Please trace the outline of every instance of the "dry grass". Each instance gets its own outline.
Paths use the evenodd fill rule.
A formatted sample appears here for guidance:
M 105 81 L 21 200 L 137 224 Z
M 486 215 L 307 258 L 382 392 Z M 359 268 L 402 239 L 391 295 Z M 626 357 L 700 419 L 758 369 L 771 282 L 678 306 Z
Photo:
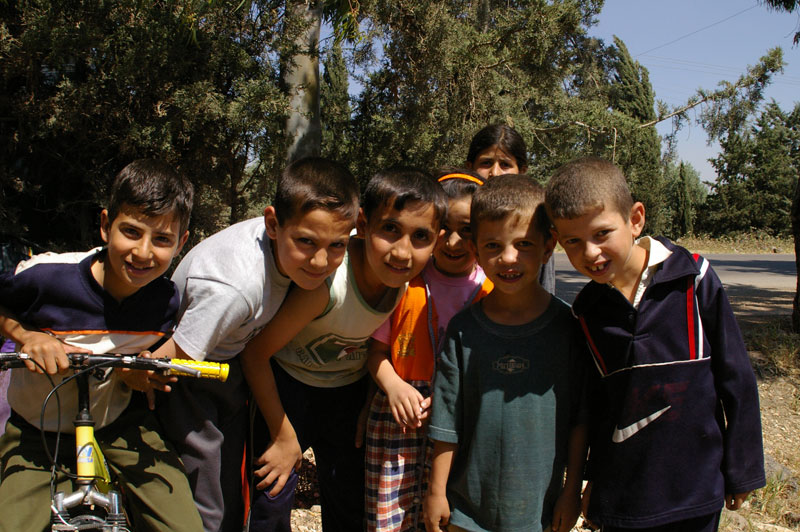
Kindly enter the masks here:
M 756 325 L 743 327 L 743 336 L 754 365 L 759 377 L 768 378 L 781 376 L 800 381 L 800 335 L 791 331 L 791 322 L 789 314 L 771 317 Z
M 675 240 L 675 242 L 695 252 L 703 254 L 714 253 L 794 253 L 794 244 L 792 238 L 779 238 L 760 233 L 744 233 L 713 238 L 703 235 L 695 235 L 683 237 Z
M 792 480 L 775 477 L 770 477 L 765 487 L 758 490 L 753 494 L 746 509 L 742 514 L 750 523 L 756 522 L 770 524 L 797 529 L 799 516 L 797 485 Z
M 706 235 L 693 235 L 674 239 L 674 242 L 688 249 L 701 254 L 724 253 L 794 253 L 794 244 L 792 238 L 780 238 L 758 233 L 744 233 L 740 234 L 728 235 L 722 237 L 710 237 Z M 561 246 L 557 244 L 556 251 L 564 251 Z
M 758 524 L 770 524 L 800 531 L 800 335 L 792 332 L 789 315 L 778 315 L 758 324 L 746 325 L 742 331 L 756 372 L 758 376 L 768 480 L 765 487 L 754 492 L 744 508 L 738 513 L 747 523 L 745 530 L 758 530 Z M 741 525 L 730 528 L 742 530 Z

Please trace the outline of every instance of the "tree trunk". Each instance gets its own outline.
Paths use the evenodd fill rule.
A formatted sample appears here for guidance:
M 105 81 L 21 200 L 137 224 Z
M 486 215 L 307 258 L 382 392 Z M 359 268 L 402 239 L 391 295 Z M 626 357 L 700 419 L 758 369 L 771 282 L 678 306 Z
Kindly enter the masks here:
M 795 185 L 791 214 L 792 230 L 794 242 L 796 269 L 800 275 L 800 180 L 798 180 Z M 792 323 L 792 327 L 795 332 L 800 332 L 800 276 L 798 276 L 795 294 L 793 300 Z
M 289 146 L 287 153 L 287 163 L 306 156 L 319 155 L 321 150 L 321 131 L 319 101 L 319 42 L 322 10 L 320 2 L 294 2 L 286 8 L 293 10 L 296 15 L 304 17 L 309 25 L 305 32 L 299 36 L 297 43 L 302 51 L 287 62 L 283 77 L 283 81 L 288 90 L 290 101 L 290 114 L 287 120 L 286 129 Z

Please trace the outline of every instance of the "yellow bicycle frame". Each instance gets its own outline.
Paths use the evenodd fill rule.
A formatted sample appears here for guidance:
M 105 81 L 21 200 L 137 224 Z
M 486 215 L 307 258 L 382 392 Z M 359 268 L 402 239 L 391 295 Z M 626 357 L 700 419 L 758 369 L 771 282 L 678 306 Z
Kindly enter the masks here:
M 99 491 L 106 494 L 111 488 L 111 482 L 110 475 L 107 468 L 104 456 L 94 436 L 94 427 L 89 425 L 75 427 L 75 433 L 77 457 L 77 482 L 80 484 L 87 484 L 93 482 Z

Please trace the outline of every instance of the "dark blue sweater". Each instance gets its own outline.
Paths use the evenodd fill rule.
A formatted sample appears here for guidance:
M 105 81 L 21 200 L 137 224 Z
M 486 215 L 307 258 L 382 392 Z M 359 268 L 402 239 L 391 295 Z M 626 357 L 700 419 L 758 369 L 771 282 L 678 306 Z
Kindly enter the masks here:
M 594 483 L 587 517 L 600 524 L 631 528 L 649 527 L 718 512 L 724 504 L 724 494 L 746 492 L 765 485 L 759 404 L 756 382 L 740 332 L 720 280 L 703 257 L 693 256 L 685 249 L 658 238 L 673 254 L 659 266 L 637 309 L 614 287 L 590 282 L 577 297 L 572 310 L 581 321 L 597 367 L 591 386 L 590 456 L 586 474 Z

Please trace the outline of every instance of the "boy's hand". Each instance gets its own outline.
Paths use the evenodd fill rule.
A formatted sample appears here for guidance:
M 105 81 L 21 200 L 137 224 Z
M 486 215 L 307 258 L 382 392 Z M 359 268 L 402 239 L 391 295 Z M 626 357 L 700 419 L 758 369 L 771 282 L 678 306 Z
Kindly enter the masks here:
M 580 493 L 572 493 L 564 489 L 555 503 L 551 528 L 553 532 L 567 532 L 572 529 L 575 524 L 580 513 L 581 503 Z
M 444 527 L 449 523 L 450 513 L 450 508 L 446 496 L 442 495 L 436 495 L 428 494 L 423 501 L 423 516 L 427 532 L 442 532 Z
M 398 385 L 386 388 L 386 392 L 392 414 L 396 422 L 401 425 L 404 431 L 408 428 L 415 429 L 422 426 L 422 420 L 427 417 L 427 410 L 430 405 L 430 398 L 424 398 L 421 393 L 408 383 L 403 381 L 398 381 Z
M 155 399 L 154 390 L 166 392 L 172 391 L 169 383 L 177 382 L 177 377 L 172 375 L 166 375 L 150 370 L 139 370 L 127 368 L 118 368 L 120 379 L 132 389 L 146 393 L 149 410 L 155 410 Z M 143 351 L 138 355 L 144 358 L 156 358 L 148 351 Z
M 725 499 L 726 509 L 734 511 L 740 509 L 745 500 L 749 497 L 751 491 L 741 493 L 733 494 L 726 494 Z
M 69 345 L 46 333 L 38 331 L 31 331 L 26 334 L 26 340 L 20 347 L 20 351 L 30 356 L 31 360 L 25 361 L 26 368 L 35 373 L 53 375 L 57 373 L 64 374 L 69 368 L 69 360 L 65 354 L 76 352 L 89 353 L 88 350 Z
M 590 521 L 587 516 L 590 501 L 592 486 L 592 482 L 588 481 L 582 492 L 581 503 L 581 512 L 584 518 L 584 524 L 593 530 L 600 528 L 596 524 Z
M 255 470 L 254 474 L 261 479 L 255 487 L 262 491 L 274 483 L 273 489 L 268 494 L 273 497 L 278 495 L 282 490 L 292 472 L 299 469 L 303 457 L 301 448 L 297 438 L 293 436 L 292 438 L 272 440 L 266 451 L 254 461 Z

